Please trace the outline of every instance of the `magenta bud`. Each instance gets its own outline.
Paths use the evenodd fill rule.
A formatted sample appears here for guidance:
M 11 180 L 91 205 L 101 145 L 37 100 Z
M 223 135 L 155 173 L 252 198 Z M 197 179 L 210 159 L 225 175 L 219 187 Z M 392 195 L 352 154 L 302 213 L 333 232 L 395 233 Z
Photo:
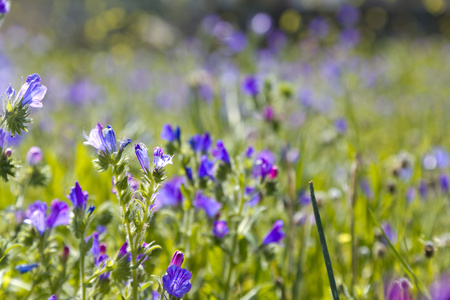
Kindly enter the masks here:
M 278 173 L 278 168 L 275 164 L 274 167 L 273 165 L 268 175 L 270 179 L 273 179 L 277 177 Z
M 43 157 L 43 155 L 41 149 L 38 147 L 34 146 L 32 147 L 31 147 L 26 156 L 26 160 L 27 162 L 30 166 L 34 166 L 38 164 L 42 161 Z
M 70 253 L 70 248 L 68 246 L 64 246 L 62 256 L 62 258 L 65 262 L 68 258 Z
M 10 157 L 12 154 L 12 149 L 11 148 L 7 148 L 4 153 L 5 157 Z
M 265 120 L 269 122 L 272 121 L 273 121 L 275 113 L 274 114 L 274 109 L 270 106 L 266 106 L 263 111 L 263 115 Z
M 174 254 L 170 264 L 169 267 L 173 265 L 175 265 L 179 267 L 183 264 L 184 258 L 184 254 L 180 251 L 177 250 Z
M 99 247 L 99 251 L 101 255 L 104 255 L 106 252 L 106 245 L 105 243 L 101 243 Z

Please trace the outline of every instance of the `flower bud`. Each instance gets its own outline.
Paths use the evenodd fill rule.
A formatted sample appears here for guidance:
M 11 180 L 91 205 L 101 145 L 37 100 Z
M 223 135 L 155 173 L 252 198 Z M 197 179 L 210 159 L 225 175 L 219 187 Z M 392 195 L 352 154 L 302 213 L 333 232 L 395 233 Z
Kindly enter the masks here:
M 11 158 L 12 153 L 12 149 L 11 148 L 7 148 L 4 153 L 5 157 L 9 158 L 10 156 Z
M 62 259 L 63 261 L 67 261 L 68 258 L 70 253 L 70 248 L 68 246 L 64 246 L 63 249 L 62 255 Z
M 27 164 L 31 166 L 35 166 L 41 162 L 43 157 L 42 150 L 38 147 L 34 146 L 32 147 L 31 147 L 26 156 L 26 160 Z
M 169 267 L 173 265 L 175 265 L 179 267 L 183 264 L 184 258 L 184 254 L 180 251 L 177 250 L 174 254 L 170 264 Z

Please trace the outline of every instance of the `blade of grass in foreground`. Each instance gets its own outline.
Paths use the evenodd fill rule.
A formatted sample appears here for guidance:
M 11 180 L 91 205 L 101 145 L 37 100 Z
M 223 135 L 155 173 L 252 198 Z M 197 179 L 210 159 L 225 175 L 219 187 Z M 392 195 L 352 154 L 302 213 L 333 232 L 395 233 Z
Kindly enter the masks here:
M 320 216 L 317 203 L 315 196 L 314 189 L 312 180 L 309 183 L 311 195 L 311 199 L 313 207 L 315 219 L 322 251 L 324 258 L 328 276 L 332 293 L 333 299 L 335 300 L 339 300 L 339 297 L 333 272 L 331 260 L 329 254 L 327 247 L 324 233 Z
M 408 272 L 410 276 L 413 280 L 415 285 L 420 293 L 424 295 L 427 299 L 431 299 L 431 294 L 430 296 L 429 292 L 419 280 L 415 274 L 414 273 L 412 269 L 406 261 L 398 252 L 393 245 L 387 236 L 382 227 L 378 221 L 372 209 L 368 208 L 371 215 L 374 221 L 378 227 L 379 227 L 384 238 L 387 242 L 389 246 L 389 247 L 393 252 L 395 256 L 400 262 L 403 266 Z

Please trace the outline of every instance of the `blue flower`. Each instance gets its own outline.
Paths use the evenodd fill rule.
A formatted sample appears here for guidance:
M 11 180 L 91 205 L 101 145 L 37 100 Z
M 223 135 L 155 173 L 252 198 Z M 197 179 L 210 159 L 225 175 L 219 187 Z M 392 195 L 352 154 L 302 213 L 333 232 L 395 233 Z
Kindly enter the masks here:
M 119 250 L 118 255 L 119 260 L 121 258 L 126 257 L 127 261 L 129 261 L 131 260 L 131 256 L 129 252 L 127 251 L 128 243 L 129 242 L 125 242 L 121 247 Z
M 124 139 L 119 141 L 119 151 L 123 151 L 131 142 L 132 140 L 128 138 L 126 138 Z
M 249 146 L 246 150 L 245 155 L 247 158 L 251 158 L 253 156 L 254 152 L 254 148 L 251 146 Z
M 411 287 L 411 285 L 407 279 L 405 278 L 401 278 L 399 279 L 394 281 L 390 284 L 385 292 L 385 299 L 388 300 L 412 300 L 411 292 L 409 291 Z
M 36 263 L 34 264 L 27 264 L 17 265 L 15 268 L 16 270 L 20 272 L 20 274 L 23 274 L 28 272 L 39 266 L 40 265 Z
M 431 295 L 433 300 L 446 300 L 450 299 L 450 276 L 449 274 L 446 274 L 442 275 L 432 283 L 429 289 Z
M 210 198 L 205 195 L 199 190 L 196 193 L 193 204 L 197 209 L 199 208 L 203 209 L 210 218 L 214 217 L 217 213 L 222 207 L 222 204 L 218 202 L 214 199 Z
M 227 221 L 221 220 L 217 221 L 214 221 L 213 226 L 213 234 L 219 238 L 223 238 L 225 236 L 229 233 L 229 229 L 226 222 Z
M 278 173 L 278 169 L 274 164 L 275 160 L 275 156 L 268 150 L 263 150 L 257 155 L 252 172 L 253 176 L 256 177 L 260 177 L 263 179 L 265 179 L 267 175 L 270 179 L 272 179 L 276 177 Z
M 221 160 L 227 164 L 230 164 L 230 159 L 227 151 L 224 145 L 223 144 L 222 140 L 217 140 L 216 144 L 216 148 L 213 149 L 212 152 L 213 155 L 216 159 Z
M 342 26 L 346 27 L 350 27 L 352 26 L 358 21 L 359 17 L 359 12 L 357 8 L 351 5 L 345 4 L 343 5 L 342 5 L 338 12 L 336 17 L 338 21 Z
M 245 204 L 251 207 L 255 206 L 259 203 L 260 199 L 260 193 L 253 187 L 245 187 L 244 191 L 246 196 L 249 196 L 249 199 Z
M 176 265 L 170 265 L 167 270 L 167 274 L 162 277 L 163 285 L 164 289 L 170 294 L 178 298 L 182 298 L 184 294 L 190 291 L 191 287 L 191 283 L 189 281 L 192 277 L 191 273 L 187 270 L 181 268 Z
M 53 296 L 51 296 L 46 300 L 58 300 L 55 295 L 51 295 Z
M 334 125 L 336 130 L 339 134 L 345 134 L 347 130 L 348 124 L 347 126 L 347 121 L 343 118 L 339 118 L 335 121 Z
M 169 164 L 172 164 L 172 156 L 168 155 L 164 155 L 162 148 L 158 147 L 155 147 L 153 151 L 155 168 L 155 172 L 156 170 L 157 172 L 162 169 Z
M 105 137 L 106 147 L 108 151 L 112 153 L 117 151 L 117 143 L 114 131 L 110 125 L 108 125 L 105 131 Z
M 47 217 L 47 205 L 41 201 L 37 201 L 33 203 L 28 207 L 27 214 L 27 219 L 23 221 L 28 224 L 32 225 L 38 230 L 40 234 L 44 233 L 46 229 L 50 229 L 62 225 L 66 225 L 70 222 L 69 206 L 64 202 L 57 199 L 52 201 L 50 209 L 50 213 Z
M 208 132 L 207 132 L 203 135 L 197 134 L 191 137 L 192 138 L 188 141 L 192 149 L 195 153 L 199 153 L 200 152 L 204 154 L 208 153 L 212 143 L 210 136 Z
M 183 177 L 174 177 L 163 185 L 156 196 L 155 201 L 155 205 L 159 208 L 170 205 L 171 206 L 175 206 L 183 201 L 183 196 L 180 189 L 185 180 Z
M 448 175 L 446 174 L 442 174 L 440 177 L 440 185 L 442 189 L 445 193 L 448 193 L 449 191 L 450 179 Z
M 198 170 L 198 174 L 199 178 L 209 177 L 210 178 L 213 180 L 214 180 L 214 172 L 213 167 L 214 169 L 214 163 L 211 161 L 209 161 L 207 156 L 205 155 L 204 154 L 201 158 Z
M 254 97 L 258 95 L 260 91 L 260 86 L 261 84 L 257 77 L 253 76 L 247 76 L 244 80 L 242 87 L 243 92 L 248 95 Z
M 393 229 L 390 223 L 383 223 L 381 226 L 387 237 L 392 244 L 396 244 L 398 236 L 397 235 L 397 234 Z M 382 238 L 382 242 L 386 245 L 388 244 L 384 237 Z
M 16 101 L 22 100 L 22 105 L 28 105 L 32 107 L 36 107 L 39 108 L 43 106 L 41 101 L 44 97 L 46 93 L 47 89 L 45 86 L 41 85 L 41 77 L 37 74 L 33 74 L 28 76 L 26 82 L 22 86 L 18 94 L 17 93 Z
M 148 150 L 145 145 L 141 143 L 142 144 L 135 144 L 135 152 L 139 162 L 144 172 L 150 172 L 151 169 L 148 154 Z
M 172 129 L 172 126 L 169 124 L 165 124 L 161 133 L 161 138 L 169 142 L 176 142 L 174 141 L 180 142 L 180 127 L 177 126 L 175 129 Z
M 0 149 L 2 149 L 6 148 L 8 137 L 9 136 L 8 132 L 1 128 L 0 129 Z
M 84 131 L 83 130 L 83 134 L 86 139 L 85 143 L 84 144 L 93 146 L 95 148 L 100 151 L 106 152 L 107 147 L 105 138 L 103 134 L 103 128 L 99 122 L 96 127 L 90 131 L 89 135 L 88 137 Z
M 188 167 L 186 167 L 184 168 L 186 176 L 188 179 L 188 180 L 192 182 L 193 180 L 193 173 L 192 168 Z
M 88 192 L 86 191 L 82 191 L 81 187 L 77 181 L 76 180 L 75 185 L 75 186 L 71 188 L 69 195 L 67 196 L 74 206 L 75 209 L 84 210 L 86 209 L 86 205 L 88 197 Z
M 279 220 L 274 223 L 272 228 L 266 235 L 263 241 L 263 245 L 267 245 L 273 243 L 277 243 L 281 241 L 285 236 L 285 234 L 283 230 L 282 231 L 283 227 L 284 224 L 282 220 Z
M 3 15 L 9 12 L 10 8 L 10 4 L 9 1 L 4 0 L 0 0 L 0 14 Z

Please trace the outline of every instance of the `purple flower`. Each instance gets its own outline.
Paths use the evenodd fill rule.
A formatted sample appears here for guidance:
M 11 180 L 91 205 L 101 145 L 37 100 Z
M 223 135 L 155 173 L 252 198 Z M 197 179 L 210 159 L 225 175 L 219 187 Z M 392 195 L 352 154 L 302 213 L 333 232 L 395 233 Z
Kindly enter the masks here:
M 260 91 L 260 82 L 256 76 L 247 76 L 244 80 L 243 82 L 242 89 L 244 93 L 250 96 L 254 97 L 258 95 Z
M 174 130 L 170 124 L 165 124 L 163 127 L 161 134 L 161 138 L 169 142 L 176 142 L 174 141 L 180 142 L 180 127 L 177 126 Z
M 99 238 L 99 234 L 98 232 L 93 232 L 91 236 L 87 238 L 88 241 L 91 237 L 93 239 L 92 248 L 91 246 L 90 252 L 94 255 L 92 256 L 96 257 L 100 255 L 100 247 Z
M 199 208 L 203 209 L 210 218 L 214 217 L 217 213 L 222 207 L 222 204 L 218 202 L 214 199 L 210 198 L 205 195 L 199 190 L 196 193 L 193 204 L 195 208 L 199 209 Z
M 314 35 L 319 38 L 323 38 L 327 36 L 328 34 L 328 24 L 324 17 L 317 17 L 310 22 L 309 27 L 310 32 Z
M 195 153 L 199 153 L 200 152 L 204 154 L 208 153 L 212 143 L 210 136 L 208 132 L 205 132 L 203 136 L 199 134 L 197 134 L 191 137 L 192 138 L 188 141 L 192 149 Z
M 349 27 L 353 26 L 356 22 L 358 22 L 359 17 L 359 13 L 358 9 L 353 6 L 347 4 L 343 4 L 339 10 L 336 18 L 341 25 L 345 27 Z
M 338 118 L 334 123 L 335 128 L 338 133 L 341 134 L 345 134 L 346 132 L 348 127 L 347 122 L 344 118 Z
M 123 151 L 131 142 L 132 140 L 128 138 L 124 138 L 124 139 L 119 141 L 119 151 Z
M 117 143 L 114 131 L 110 125 L 108 125 L 105 131 L 105 135 L 106 149 L 110 152 L 112 153 L 117 151 Z M 126 145 L 124 146 L 123 146 L 122 144 L 123 149 Z
M 193 180 L 193 173 L 192 168 L 188 167 L 186 167 L 184 168 L 186 176 L 188 179 L 188 180 L 192 182 Z
M 142 144 L 135 144 L 135 153 L 142 168 L 144 172 L 150 172 L 151 169 L 148 154 L 148 150 L 145 145 L 141 143 Z
M 270 29 L 272 25 L 272 21 L 271 16 L 265 13 L 258 13 L 252 18 L 251 23 L 251 27 L 253 31 L 257 34 L 262 35 L 268 32 Z
M 155 171 L 158 171 L 162 169 L 168 165 L 168 164 L 172 164 L 172 156 L 168 155 L 164 155 L 162 148 L 158 147 L 155 147 L 153 151 L 155 168 Z
M 33 166 L 35 166 L 41 162 L 43 157 L 42 150 L 38 147 L 35 146 L 31 147 L 27 153 L 26 157 L 26 161 L 28 165 Z
M 227 151 L 224 145 L 223 144 L 222 140 L 217 140 L 216 144 L 216 148 L 213 149 L 212 152 L 213 155 L 216 159 L 221 160 L 226 163 L 229 164 L 230 164 L 230 159 Z
M 39 266 L 40 265 L 36 263 L 34 264 L 27 264 L 17 265 L 15 268 L 16 270 L 20 272 L 20 274 L 23 274 L 28 272 Z
M 263 110 L 263 116 L 265 120 L 265 121 L 270 122 L 274 120 L 275 115 L 274 110 L 272 106 L 265 106 Z
M 88 137 L 84 131 L 83 130 L 83 134 L 86 140 L 84 144 L 93 146 L 95 148 L 100 151 L 106 152 L 107 147 L 105 138 L 103 134 L 103 128 L 99 122 L 96 127 L 90 131 L 89 135 Z
M 360 38 L 360 34 L 358 30 L 357 29 L 349 28 L 351 29 L 346 29 L 341 32 L 340 35 L 340 43 L 344 46 L 348 47 L 349 48 L 355 47 L 359 42 Z
M 442 174 L 440 177 L 440 185 L 442 189 L 445 193 L 448 193 L 449 191 L 450 179 L 448 175 L 446 174 Z
M 149 300 L 159 300 L 161 296 L 155 289 L 154 291 L 152 291 L 151 299 Z
M 0 129 L 0 149 L 2 149 L 6 148 L 8 137 L 9 136 L 8 132 L 1 128 Z
M 127 251 L 128 243 L 129 242 L 125 242 L 121 247 L 119 250 L 118 255 L 118 259 L 120 259 L 124 257 L 126 257 L 127 261 L 129 261 L 131 260 L 131 256 L 129 252 Z
M 260 199 L 260 195 L 258 191 L 253 187 L 245 187 L 245 195 L 250 197 L 249 198 L 249 199 L 245 204 L 251 207 L 255 206 L 259 203 Z
M 4 0 L 0 0 L 0 14 L 4 15 L 4 14 L 8 13 L 10 9 L 10 5 L 9 1 Z
M 254 148 L 251 146 L 249 146 L 246 151 L 245 154 L 245 155 L 247 158 L 251 158 L 253 156 L 254 152 Z
M 22 98 L 22 105 L 30 105 L 28 106 L 39 108 L 43 106 L 41 102 L 45 95 L 47 90 L 46 86 L 41 85 L 41 77 L 37 74 L 32 74 L 27 77 L 26 82 L 22 86 L 18 94 L 17 93 L 16 101 L 20 101 Z
M 75 209 L 84 210 L 86 209 L 86 205 L 88 197 L 88 192 L 86 191 L 82 191 L 81 187 L 77 181 L 76 180 L 75 185 L 75 186 L 71 188 L 69 195 L 67 196 L 74 206 Z
M 426 184 L 422 179 L 419 184 L 419 192 L 421 199 L 425 199 L 427 194 L 427 186 Z
M 221 220 L 217 221 L 214 221 L 212 230 L 214 235 L 218 237 L 218 238 L 222 238 L 228 234 L 229 233 L 229 229 L 226 222 L 227 221 Z
M 397 241 L 397 234 L 393 229 L 390 223 L 383 223 L 381 226 L 387 237 L 392 244 L 395 244 Z M 386 241 L 383 236 L 382 241 L 383 243 L 387 244 L 387 241 Z
M 67 225 L 70 219 L 69 210 L 69 206 L 64 202 L 57 199 L 52 201 L 50 209 L 50 213 L 47 217 L 47 204 L 40 201 L 36 201 L 29 205 L 26 215 L 27 215 L 27 219 L 23 221 L 28 224 L 32 225 L 38 230 L 40 234 L 44 233 L 46 229 L 50 229 L 56 227 L 60 225 Z
M 278 172 L 278 168 L 274 165 L 273 165 L 275 161 L 275 156 L 268 150 L 262 150 L 257 156 L 255 160 L 253 168 L 252 173 L 254 177 L 260 177 L 263 179 L 267 177 L 268 175 L 271 180 L 277 176 Z
M 208 84 L 204 83 L 199 83 L 197 87 L 197 92 L 200 98 L 204 100 L 208 103 L 209 103 L 213 100 L 214 96 L 214 92 L 212 87 Z
M 282 231 L 283 227 L 284 224 L 282 220 L 277 220 L 273 225 L 271 230 L 267 233 L 263 241 L 263 245 L 267 245 L 273 243 L 277 243 L 281 241 L 285 236 L 285 234 L 283 230 Z
M 163 285 L 164 288 L 169 294 L 181 299 L 185 293 L 186 294 L 191 288 L 191 284 L 189 281 L 192 276 L 190 272 L 175 265 L 170 265 L 167 270 L 167 274 L 162 277 Z
M 183 201 L 183 196 L 180 189 L 182 184 L 185 183 L 185 179 L 182 177 L 175 177 L 170 180 L 164 183 L 164 184 L 159 191 L 160 192 L 156 195 L 155 202 L 156 207 L 158 208 L 170 205 L 171 206 L 175 206 Z
M 224 39 L 224 42 L 233 53 L 238 53 L 244 50 L 247 44 L 247 39 L 245 34 L 241 32 L 237 31 L 235 32 Z
M 209 161 L 207 156 L 206 155 L 202 155 L 199 166 L 198 170 L 198 174 L 199 178 L 209 177 L 210 178 L 213 180 L 214 180 L 214 173 L 213 169 L 214 167 L 214 163 L 211 161 Z
M 390 284 L 389 284 L 387 289 L 385 292 L 385 296 L 386 300 L 412 300 L 412 297 L 410 291 L 411 285 L 407 279 L 405 278 L 401 278 L 399 279 L 394 281 Z
M 47 300 L 58 300 L 55 295 L 51 295 Z
M 450 298 L 450 275 L 448 274 L 444 274 L 431 284 L 429 290 L 433 300 L 449 300 Z
M 437 165 L 437 167 L 441 169 L 445 169 L 449 167 L 450 165 L 450 157 L 449 153 L 443 148 L 441 147 L 437 147 L 433 149 L 433 154 L 436 159 Z
M 170 264 L 169 267 L 173 265 L 175 265 L 179 267 L 183 264 L 184 258 L 184 254 L 180 251 L 177 250 L 174 254 L 173 256 Z

